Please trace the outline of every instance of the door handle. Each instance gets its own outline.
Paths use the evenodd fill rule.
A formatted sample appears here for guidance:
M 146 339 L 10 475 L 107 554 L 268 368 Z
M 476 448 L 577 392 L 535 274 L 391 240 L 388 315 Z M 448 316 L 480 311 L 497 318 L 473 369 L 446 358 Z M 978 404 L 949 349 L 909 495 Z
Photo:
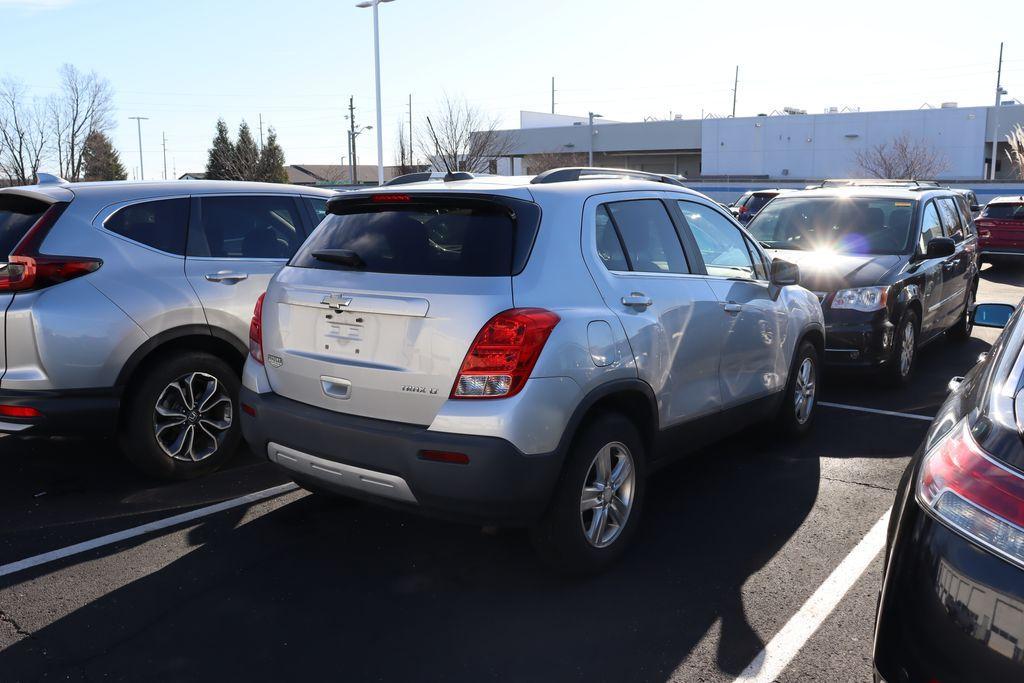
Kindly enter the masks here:
M 641 311 L 652 305 L 653 302 L 651 298 L 641 292 L 632 292 L 630 295 L 622 297 L 621 303 L 626 306 L 635 308 Z
M 248 278 L 248 274 L 244 273 L 236 273 L 225 271 L 221 271 L 216 273 L 210 273 L 205 275 L 205 279 L 210 282 L 227 283 L 234 283 L 246 280 Z
M 742 311 L 742 305 L 734 302 L 731 302 L 723 304 L 723 310 L 728 313 L 738 313 Z

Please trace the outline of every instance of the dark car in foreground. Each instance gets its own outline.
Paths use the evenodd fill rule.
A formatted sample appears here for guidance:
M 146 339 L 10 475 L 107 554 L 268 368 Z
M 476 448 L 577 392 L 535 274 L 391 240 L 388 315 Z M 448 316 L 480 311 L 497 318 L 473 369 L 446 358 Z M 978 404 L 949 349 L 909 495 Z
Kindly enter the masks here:
M 991 258 L 1001 256 L 1024 257 L 1024 196 L 1004 196 L 997 197 L 988 203 L 976 221 L 979 235 L 979 251 L 982 259 L 991 260 Z
M 827 326 L 826 362 L 835 365 L 878 368 L 897 384 L 910 379 L 919 348 L 948 331 L 962 339 L 970 337 L 971 323 L 967 313 L 974 300 L 978 275 L 976 230 L 964 197 L 947 188 L 909 182 L 905 185 L 826 187 L 785 194 L 774 199 L 748 224 L 748 230 L 774 256 L 800 265 L 803 285 L 818 294 Z
M 890 520 L 884 575 L 875 633 L 874 658 L 876 680 L 897 683 L 969 681 L 1024 681 L 1024 435 L 1024 396 L 1021 392 L 1024 369 L 1024 321 L 1018 310 L 986 358 L 964 378 L 951 381 L 952 390 L 903 476 Z M 1004 304 L 982 304 L 974 310 L 975 325 L 1000 327 L 1014 308 Z

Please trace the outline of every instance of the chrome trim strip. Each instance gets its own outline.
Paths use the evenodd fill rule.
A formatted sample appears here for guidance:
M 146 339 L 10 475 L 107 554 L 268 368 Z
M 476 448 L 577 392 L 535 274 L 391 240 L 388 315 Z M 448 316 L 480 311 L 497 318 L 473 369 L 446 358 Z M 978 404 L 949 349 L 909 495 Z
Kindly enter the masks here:
M 270 460 L 293 472 L 304 475 L 335 486 L 408 503 L 418 504 L 406 481 L 398 476 L 361 468 L 331 461 L 311 455 L 271 442 L 268 446 L 268 456 Z
M 959 290 L 952 295 L 935 304 L 935 305 L 929 307 L 929 312 L 933 311 L 941 306 L 947 302 L 963 294 L 966 290 L 965 286 Z

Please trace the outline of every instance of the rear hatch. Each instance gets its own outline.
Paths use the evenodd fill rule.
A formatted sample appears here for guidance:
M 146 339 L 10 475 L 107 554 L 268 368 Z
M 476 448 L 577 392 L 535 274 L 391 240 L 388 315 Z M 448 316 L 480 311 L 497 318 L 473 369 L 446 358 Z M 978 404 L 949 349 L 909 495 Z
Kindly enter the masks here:
M 281 396 L 342 413 L 422 425 L 430 424 L 448 396 L 467 351 L 483 325 L 496 314 L 513 307 L 512 276 L 524 268 L 539 224 L 539 208 L 533 203 L 501 196 L 468 193 L 352 194 L 331 200 L 327 218 L 272 283 L 263 308 L 263 344 L 267 373 L 273 390 Z
M 6 371 L 6 313 L 15 295 L 4 285 L 8 272 L 8 258 L 15 247 L 35 223 L 39 220 L 49 207 L 49 203 L 40 199 L 17 194 L 4 192 L 0 194 L 0 380 Z
M 976 221 L 980 239 L 984 242 L 985 248 L 1024 249 L 1024 202 L 1004 202 L 996 204 L 989 204 Z

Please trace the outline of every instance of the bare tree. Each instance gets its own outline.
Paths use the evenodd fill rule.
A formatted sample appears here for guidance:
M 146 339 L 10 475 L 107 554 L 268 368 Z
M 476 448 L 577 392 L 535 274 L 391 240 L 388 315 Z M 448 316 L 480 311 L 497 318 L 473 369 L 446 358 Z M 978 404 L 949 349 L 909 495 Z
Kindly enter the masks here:
M 525 172 L 529 175 L 535 175 L 554 168 L 588 166 L 588 158 L 586 154 L 575 152 L 547 152 L 549 153 L 533 154 L 525 157 Z
M 395 163 L 397 175 L 403 175 L 414 172 L 418 170 L 413 161 L 412 151 L 409 147 L 409 143 L 407 135 L 407 131 L 404 121 L 399 121 L 398 128 L 395 151 Z
M 420 130 L 426 130 L 418 142 L 421 156 L 432 161 L 435 167 L 450 171 L 487 172 L 495 158 L 508 155 L 516 142 L 509 132 L 498 130 L 498 118 L 489 117 L 463 99 L 457 99 L 446 96 L 440 105 L 439 114 L 434 118 L 428 116 Z
M 864 150 L 856 151 L 855 158 L 860 169 L 870 177 L 892 179 L 924 179 L 933 178 L 949 167 L 945 157 L 924 142 L 911 139 L 907 134 L 903 134 L 886 143 L 878 144 Z
M 1015 171 L 1017 178 L 1024 179 L 1024 128 L 1019 123 L 1006 137 L 1008 147 L 1006 154 Z
M 107 133 L 113 126 L 113 91 L 108 81 L 95 72 L 83 73 L 70 64 L 64 64 L 60 70 L 61 82 L 60 91 L 51 97 L 48 104 L 51 129 L 60 174 L 71 181 L 81 177 L 83 162 L 82 154 L 86 139 L 92 131 Z
M 17 81 L 6 79 L 0 82 L 0 174 L 4 175 L 11 184 L 30 184 L 34 182 L 46 151 L 46 133 L 44 109 L 39 101 L 28 98 L 26 86 Z

